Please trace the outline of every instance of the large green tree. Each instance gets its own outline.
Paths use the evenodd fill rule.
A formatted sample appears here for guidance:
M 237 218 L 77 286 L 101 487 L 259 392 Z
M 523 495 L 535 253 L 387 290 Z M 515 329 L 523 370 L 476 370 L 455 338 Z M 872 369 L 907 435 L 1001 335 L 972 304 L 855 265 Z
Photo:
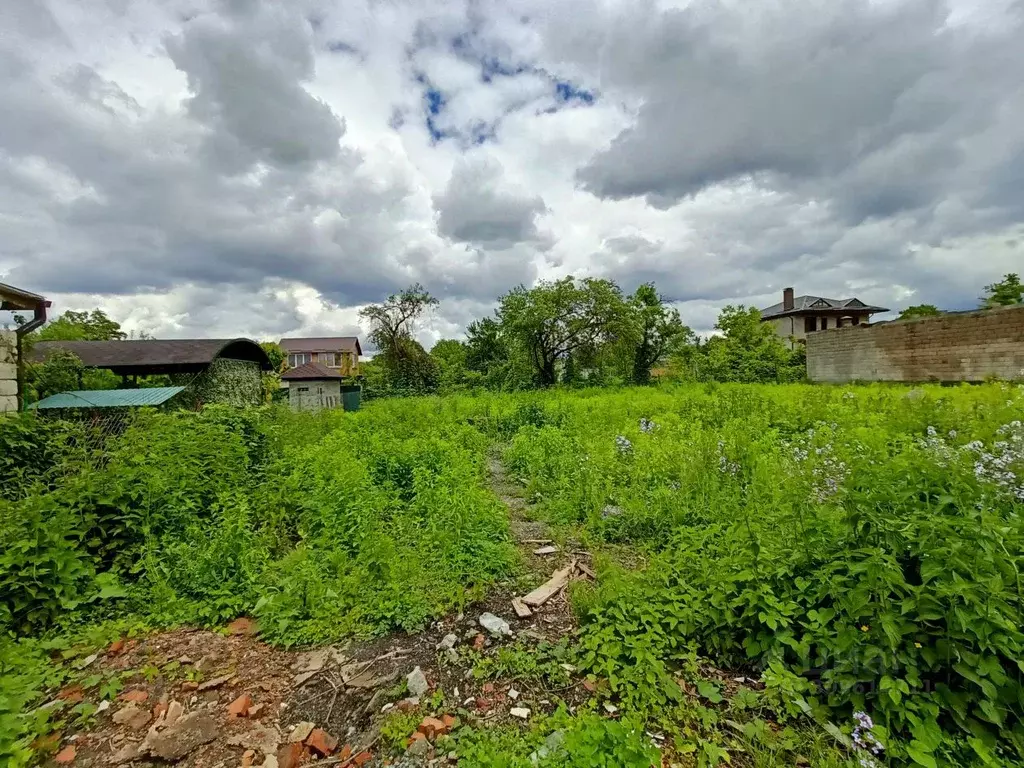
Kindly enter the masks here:
M 626 307 L 619 287 L 609 280 L 565 278 L 554 282 L 543 282 L 532 288 L 520 286 L 501 298 L 497 316 L 503 332 L 525 351 L 540 386 L 551 386 L 558 381 L 559 368 L 568 358 L 592 354 L 596 348 L 614 338 L 616 333 L 621 331 L 625 322 Z
M 651 369 L 666 357 L 675 344 L 694 339 L 692 331 L 682 323 L 679 312 L 666 304 L 663 298 L 658 293 L 653 283 L 647 283 L 638 287 L 627 303 L 627 314 L 628 324 L 627 341 L 632 351 L 631 379 L 634 384 L 648 384 L 651 377 Z
M 712 338 L 702 347 L 706 355 L 703 368 L 703 377 L 718 381 L 739 382 L 778 382 L 797 381 L 805 376 L 805 357 L 803 349 L 790 350 L 777 335 L 770 324 L 762 322 L 758 309 L 732 305 L 724 307 L 715 326 L 722 334 Z
M 1003 306 L 1009 306 L 1024 303 L 1024 287 L 1018 274 L 1010 273 L 1004 276 L 1003 280 L 992 284 L 985 287 L 986 295 L 981 299 L 983 308 L 993 308 Z
M 417 283 L 399 293 L 390 296 L 384 303 L 367 305 L 360 312 L 360 316 L 368 322 L 370 328 L 369 337 L 379 351 L 373 362 L 386 382 L 380 389 L 397 394 L 418 394 L 432 391 L 436 388 L 438 372 L 436 362 L 413 337 L 417 322 L 425 312 L 439 303 L 423 286 Z
M 98 341 L 121 340 L 128 338 L 128 334 L 122 330 L 120 324 L 108 317 L 102 309 L 81 312 L 67 311 L 32 334 L 34 340 L 43 341 Z

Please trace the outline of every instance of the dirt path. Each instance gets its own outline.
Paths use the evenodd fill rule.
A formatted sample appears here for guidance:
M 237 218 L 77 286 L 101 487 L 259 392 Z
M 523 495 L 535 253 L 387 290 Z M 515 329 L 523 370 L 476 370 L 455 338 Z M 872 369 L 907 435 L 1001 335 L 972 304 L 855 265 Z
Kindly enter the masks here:
M 238 619 L 222 631 L 176 630 L 118 642 L 92 660 L 79 685 L 66 687 L 54 700 L 97 708 L 91 717 L 52 735 L 49 765 L 100 766 L 148 766 L 168 759 L 180 766 L 293 768 L 319 757 L 317 765 L 405 767 L 454 764 L 455 758 L 441 737 L 457 723 L 481 728 L 509 722 L 526 723 L 533 714 L 556 709 L 559 701 L 588 696 L 571 668 L 561 670 L 569 684 L 550 691 L 542 679 L 503 678 L 491 661 L 502 647 L 532 654 L 539 644 L 556 643 L 576 628 L 564 588 L 525 616 L 518 616 L 512 600 L 543 584 L 552 574 L 580 556 L 558 548 L 549 554 L 536 554 L 551 539 L 547 524 L 529 518 L 529 505 L 520 486 L 510 480 L 496 452 L 488 457 L 488 485 L 509 510 L 510 530 L 523 555 L 525 574 L 493 588 L 486 599 L 413 635 L 395 634 L 370 642 L 350 642 L 298 652 L 272 648 L 258 639 L 258 627 L 248 619 Z M 104 702 L 100 687 L 86 678 L 117 679 L 125 686 L 114 700 Z M 403 717 L 410 733 L 399 730 L 397 742 L 390 724 Z M 486 613 L 498 618 L 488 630 Z M 406 743 L 422 730 L 426 737 Z

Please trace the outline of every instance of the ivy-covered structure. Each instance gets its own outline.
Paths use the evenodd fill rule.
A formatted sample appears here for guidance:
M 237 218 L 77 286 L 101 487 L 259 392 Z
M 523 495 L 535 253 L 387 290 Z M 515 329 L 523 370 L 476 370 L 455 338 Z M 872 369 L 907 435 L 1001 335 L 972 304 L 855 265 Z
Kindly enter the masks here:
M 271 363 L 265 351 L 253 339 L 226 339 L 91 341 L 57 341 L 36 343 L 32 350 L 32 361 L 42 363 L 60 351 L 72 353 L 87 368 L 103 368 L 120 375 L 125 388 L 136 386 L 140 377 L 166 376 L 170 385 L 183 387 L 184 391 L 175 397 L 175 401 L 186 407 L 196 408 L 208 403 L 222 403 L 241 407 L 261 404 L 263 399 L 262 372 L 271 370 Z

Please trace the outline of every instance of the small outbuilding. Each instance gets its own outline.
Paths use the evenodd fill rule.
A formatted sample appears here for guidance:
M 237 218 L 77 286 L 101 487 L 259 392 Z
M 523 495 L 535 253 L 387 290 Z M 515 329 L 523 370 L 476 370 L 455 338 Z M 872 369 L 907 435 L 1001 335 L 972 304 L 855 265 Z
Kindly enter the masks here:
M 298 411 L 316 411 L 333 408 L 343 408 L 347 410 L 357 410 L 359 406 L 360 387 L 345 385 L 345 378 L 338 370 L 330 368 L 318 362 L 310 362 L 285 371 L 281 376 L 282 384 L 288 387 L 289 403 L 292 409 Z

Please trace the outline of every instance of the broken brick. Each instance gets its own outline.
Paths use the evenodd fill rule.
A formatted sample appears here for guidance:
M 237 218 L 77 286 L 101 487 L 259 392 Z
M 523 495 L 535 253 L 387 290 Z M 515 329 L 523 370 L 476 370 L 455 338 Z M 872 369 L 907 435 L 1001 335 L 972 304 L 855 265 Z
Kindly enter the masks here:
M 121 638 L 111 644 L 108 649 L 107 653 L 110 655 L 118 655 L 122 653 L 125 649 L 126 642 L 124 638 Z
M 485 645 L 486 641 L 486 637 L 482 634 L 478 634 L 474 639 L 473 644 L 473 648 L 478 651 L 483 649 Z
M 493 693 L 495 689 L 494 684 L 490 682 L 483 684 L 483 691 L 486 693 Z
M 449 714 L 445 714 L 441 719 L 445 727 L 446 732 L 450 732 L 454 727 L 458 719 L 453 715 Z
M 338 745 L 338 740 L 322 729 L 316 727 L 306 739 L 305 744 L 314 752 L 322 757 L 328 756 L 336 750 Z
M 251 749 L 247 749 L 243 754 L 241 760 L 241 768 L 250 768 L 252 764 L 255 757 L 255 751 Z
M 61 733 L 56 731 L 47 735 L 36 738 L 32 743 L 32 748 L 37 751 L 46 753 L 55 751 L 59 745 L 61 740 Z
M 241 617 L 227 624 L 226 628 L 229 634 L 234 635 L 253 635 L 256 631 L 256 624 L 252 619 L 245 617 Z
M 406 742 L 406 749 L 408 750 L 412 745 L 418 741 L 424 740 L 427 738 L 424 733 L 418 730 L 409 737 Z
M 597 684 L 593 681 L 588 679 L 583 681 L 583 687 L 589 692 L 594 693 L 597 689 Z
M 191 691 L 197 690 L 199 686 L 199 683 L 194 681 L 184 681 L 181 686 L 182 690 Z
M 305 753 L 305 747 L 301 742 L 290 743 L 279 748 L 277 755 L 279 768 L 295 768 L 301 763 Z
M 253 700 L 249 694 L 242 694 L 231 703 L 228 707 L 228 715 L 231 717 L 244 717 L 248 715 L 249 710 L 253 705 Z
M 168 705 L 166 702 L 160 701 L 153 708 L 152 712 L 154 720 L 159 720 L 164 717 L 168 709 Z
M 352 760 L 355 766 L 361 766 L 372 760 L 373 756 L 370 751 L 363 751 L 354 757 Z
M 353 749 L 350 744 L 345 744 L 342 748 L 340 752 L 338 757 L 342 762 L 346 761 L 351 757 Z
M 118 696 L 119 700 L 127 702 L 141 703 L 147 701 L 149 697 L 149 693 L 147 691 L 139 689 L 135 689 L 133 690 L 125 691 Z
M 75 746 L 69 745 L 59 752 L 54 759 L 59 764 L 66 765 L 71 763 L 75 760 L 77 751 Z
M 79 685 L 72 685 L 63 689 L 57 694 L 57 698 L 72 704 L 77 704 L 84 700 L 84 689 Z
M 481 710 L 490 710 L 493 706 L 493 701 L 490 699 L 482 697 L 475 698 L 475 705 L 476 709 Z
M 418 706 L 410 699 L 402 699 L 395 705 L 395 709 L 400 712 L 405 713 L 410 712 Z
M 418 727 L 417 731 L 421 733 L 431 740 L 437 736 L 443 734 L 447 730 L 443 721 L 433 717 L 425 717 Z

